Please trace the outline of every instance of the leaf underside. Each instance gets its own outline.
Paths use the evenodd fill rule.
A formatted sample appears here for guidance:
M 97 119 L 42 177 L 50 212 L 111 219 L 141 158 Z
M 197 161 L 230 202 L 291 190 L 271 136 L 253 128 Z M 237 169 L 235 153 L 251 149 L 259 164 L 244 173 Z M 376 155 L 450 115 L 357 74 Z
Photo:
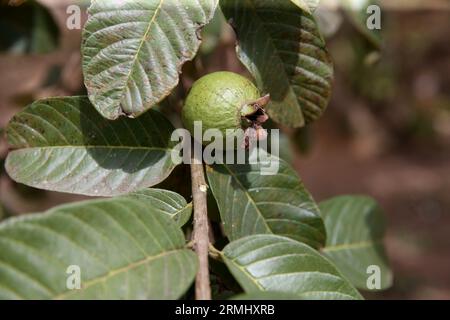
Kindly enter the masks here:
M 386 289 L 392 285 L 392 272 L 390 269 L 383 243 L 385 228 L 384 220 L 380 208 L 374 200 L 368 197 L 362 196 L 339 196 L 323 202 L 319 205 L 326 228 L 327 232 L 327 243 L 322 252 L 332 260 L 343 274 L 357 287 L 361 289 L 368 290 L 367 283 L 369 266 L 379 266 L 381 274 L 381 289 Z
M 238 42 L 237 51 L 238 57 L 254 77 L 260 90 L 271 94 L 271 102 L 267 107 L 268 114 L 277 122 L 292 127 L 300 127 L 320 117 L 324 111 L 329 101 L 331 93 L 331 84 L 333 71 L 330 57 L 325 47 L 325 43 L 318 29 L 315 19 L 309 11 L 301 9 L 299 5 L 290 1 L 268 0 L 225 0 L 220 3 L 223 12 L 236 32 Z
M 200 44 L 200 29 L 212 19 L 218 0 L 135 0 L 123 1 L 97 0 L 92 3 L 89 9 L 89 18 L 84 28 L 82 52 L 85 82 L 92 103 L 105 118 L 115 119 L 121 115 L 135 117 L 143 113 L 166 97 L 178 83 L 181 66 L 194 57 Z
M 246 293 L 273 291 L 296 296 L 300 299 L 309 299 L 313 300 L 326 299 L 362 299 L 361 295 L 357 291 L 337 270 L 329 261 L 309 246 L 291 239 L 274 235 L 254 235 L 240 239 L 229 244 L 223 249 L 223 260 Z
M 153 110 L 138 119 L 121 118 L 115 121 L 106 120 L 94 109 L 86 97 L 67 97 L 41 100 L 35 102 L 13 117 L 7 128 L 9 143 L 14 150 L 9 153 L 5 166 L 9 175 L 18 182 L 42 189 L 93 196 L 110 196 L 124 194 L 154 185 L 165 179 L 175 167 L 171 157 L 173 143 L 169 141 L 174 128 L 159 112 Z
M 10 219 L 0 226 L 0 299 L 177 299 L 187 290 L 194 278 L 196 270 L 196 258 L 193 252 L 184 248 L 185 240 L 181 231 L 170 217 L 171 211 L 163 212 L 161 203 L 164 192 L 168 206 L 174 205 L 172 193 L 160 190 L 142 192 L 141 196 L 147 192 L 148 198 L 128 196 L 105 200 L 93 200 L 57 207 L 43 214 Z M 71 279 L 74 275 L 67 272 L 69 266 L 78 266 L 81 278 L 81 289 L 70 289 Z
M 253 234 L 271 233 L 289 237 L 307 244 L 315 248 L 323 246 L 325 242 L 325 229 L 316 204 L 293 169 L 283 160 L 279 159 L 279 172 L 273 175 L 263 175 L 261 171 L 261 164 L 232 165 L 220 164 L 208 166 L 206 172 L 211 189 L 218 205 L 226 234 L 231 241 Z

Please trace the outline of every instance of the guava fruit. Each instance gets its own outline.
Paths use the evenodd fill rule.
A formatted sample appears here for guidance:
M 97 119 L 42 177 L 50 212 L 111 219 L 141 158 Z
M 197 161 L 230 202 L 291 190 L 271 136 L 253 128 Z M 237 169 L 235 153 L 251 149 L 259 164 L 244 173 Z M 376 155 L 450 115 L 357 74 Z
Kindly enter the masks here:
M 269 95 L 261 97 L 260 92 L 250 80 L 238 74 L 231 72 L 223 71 L 212 73 L 202 77 L 194 83 L 188 95 L 182 110 L 182 120 L 184 125 L 194 137 L 194 121 L 201 121 L 202 127 L 202 136 L 209 129 L 219 129 L 224 139 L 228 137 L 236 135 L 236 130 L 241 129 L 245 131 L 243 139 L 243 143 L 244 147 L 248 147 L 252 140 L 262 139 L 266 137 L 266 133 L 261 124 L 269 118 L 263 108 L 269 101 Z M 204 145 L 210 144 L 210 141 L 203 141 Z

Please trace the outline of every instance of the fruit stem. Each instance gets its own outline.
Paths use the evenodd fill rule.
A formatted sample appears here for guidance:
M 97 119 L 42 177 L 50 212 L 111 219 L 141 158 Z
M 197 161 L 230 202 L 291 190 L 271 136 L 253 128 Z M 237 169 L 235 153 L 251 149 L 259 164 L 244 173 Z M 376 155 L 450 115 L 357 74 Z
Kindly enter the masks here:
M 209 263 L 208 259 L 209 251 L 209 225 L 207 213 L 207 185 L 205 180 L 204 169 L 201 157 L 197 152 L 193 152 L 191 166 L 192 193 L 193 197 L 194 220 L 193 237 L 194 248 L 198 258 L 199 266 L 195 283 L 195 294 L 197 300 L 211 300 L 211 292 L 209 274 Z
M 261 97 L 254 101 L 248 103 L 241 107 L 241 116 L 245 117 L 249 117 L 258 112 L 264 112 L 265 114 L 264 110 L 265 106 L 270 102 L 270 94 Z
M 262 124 L 266 122 L 269 118 L 265 110 L 265 106 L 270 102 L 270 94 L 268 94 L 262 97 L 261 97 L 256 100 L 246 104 L 242 107 L 241 111 L 241 115 L 248 127 L 245 131 L 244 136 L 244 140 L 241 147 L 245 149 L 249 149 L 250 145 L 255 141 L 263 140 L 267 138 L 267 131 L 263 129 Z

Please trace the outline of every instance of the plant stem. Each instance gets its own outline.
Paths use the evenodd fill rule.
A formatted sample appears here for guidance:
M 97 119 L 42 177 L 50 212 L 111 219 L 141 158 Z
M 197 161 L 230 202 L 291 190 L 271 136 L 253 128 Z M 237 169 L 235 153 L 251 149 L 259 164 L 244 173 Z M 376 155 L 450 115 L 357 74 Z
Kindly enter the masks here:
M 198 257 L 199 266 L 196 278 L 195 286 L 196 300 L 211 300 L 211 292 L 209 274 L 209 264 L 208 260 L 209 248 L 209 235 L 207 209 L 207 185 L 205 179 L 203 165 L 202 161 L 198 159 L 195 152 L 193 152 L 191 167 L 192 193 L 193 195 L 194 222 L 193 238 L 195 251 Z

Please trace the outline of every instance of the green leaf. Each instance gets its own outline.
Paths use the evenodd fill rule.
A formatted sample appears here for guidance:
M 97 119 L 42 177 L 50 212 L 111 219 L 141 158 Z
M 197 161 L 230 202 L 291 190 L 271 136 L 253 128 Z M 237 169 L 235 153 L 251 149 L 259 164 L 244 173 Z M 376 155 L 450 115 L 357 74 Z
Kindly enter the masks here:
M 152 209 L 166 215 L 170 216 L 180 227 L 186 224 L 189 220 L 191 216 L 192 210 L 192 203 L 187 204 L 186 200 L 182 196 L 175 192 L 170 191 L 161 189 L 146 189 L 137 191 L 126 196 L 126 197 L 143 201 L 144 202 L 148 202 L 148 204 L 152 206 Z
M 263 175 L 261 171 L 261 164 L 232 165 L 222 164 L 207 166 L 207 175 L 210 187 L 217 202 L 226 234 L 231 241 L 250 235 L 263 233 L 284 235 L 318 248 L 325 244 L 325 229 L 319 214 L 318 208 L 314 201 L 295 172 L 285 161 L 278 159 L 279 163 L 278 173 L 271 175 Z
M 174 128 L 159 112 L 153 110 L 138 119 L 123 118 L 115 121 L 106 120 L 97 113 L 86 97 L 68 97 L 64 98 L 51 98 L 35 102 L 13 117 L 7 128 L 9 143 L 14 150 L 7 156 L 6 169 L 10 176 L 18 182 L 42 189 L 95 196 L 110 196 L 124 194 L 154 185 L 165 179 L 175 167 L 171 155 L 174 144 L 169 140 Z
M 279 157 L 289 164 L 292 164 L 295 156 L 293 152 L 293 148 L 291 144 L 289 136 L 281 132 L 279 132 L 278 143 L 279 153 Z M 271 134 L 269 133 L 268 142 L 269 150 L 272 150 L 272 143 Z
M 172 220 L 161 212 L 153 199 L 139 199 L 125 196 L 106 200 L 95 200 L 66 205 L 55 208 L 43 214 L 11 219 L 0 225 L 0 299 L 177 299 L 188 289 L 194 278 L 196 270 L 196 258 L 193 252 L 184 248 L 185 242 L 184 235 Z M 78 266 L 81 277 L 81 290 L 68 290 L 67 283 L 70 276 L 67 272 L 69 266 Z
M 261 1 L 251 0 L 224 0 L 221 4 L 222 10 L 236 32 L 238 40 L 237 54 L 239 58 L 254 77 L 260 90 L 271 94 L 271 102 L 267 108 L 269 114 L 275 121 L 291 127 L 300 127 L 320 117 L 327 105 L 331 94 L 332 64 L 323 39 L 318 30 L 315 19 L 311 14 L 290 1 L 268 0 Z
M 339 272 L 329 261 L 307 245 L 288 238 L 274 235 L 253 235 L 230 243 L 224 249 L 222 255 L 225 262 L 236 279 L 247 293 L 263 291 L 275 291 L 296 296 L 303 299 L 362 299 L 357 291 Z
M 379 207 L 373 199 L 363 196 L 339 196 L 323 202 L 319 205 L 325 223 L 327 234 L 327 243 L 322 252 L 334 262 L 342 273 L 357 287 L 368 291 L 367 280 L 371 274 L 367 272 L 368 267 L 374 265 L 379 267 L 381 272 L 381 289 L 386 289 L 392 285 L 392 275 L 384 249 L 382 241 L 384 234 L 385 228 L 383 216 Z
M 298 296 L 292 294 L 288 294 L 280 292 L 270 291 L 261 291 L 263 292 L 258 292 L 246 293 L 237 295 L 230 298 L 230 300 L 299 300 Z
M 90 16 L 84 28 L 82 50 L 85 81 L 91 101 L 104 117 L 114 119 L 124 114 L 133 117 L 140 115 L 166 97 L 178 83 L 182 65 L 194 57 L 200 44 L 200 29 L 212 19 L 218 0 L 139 0 L 123 1 L 97 0 L 90 5 L 89 12 Z
M 219 7 L 215 12 L 215 14 L 213 18 L 208 25 L 205 26 L 202 32 L 202 43 L 199 50 L 200 54 L 204 55 L 208 55 L 212 53 L 217 47 L 220 43 L 226 22 Z

